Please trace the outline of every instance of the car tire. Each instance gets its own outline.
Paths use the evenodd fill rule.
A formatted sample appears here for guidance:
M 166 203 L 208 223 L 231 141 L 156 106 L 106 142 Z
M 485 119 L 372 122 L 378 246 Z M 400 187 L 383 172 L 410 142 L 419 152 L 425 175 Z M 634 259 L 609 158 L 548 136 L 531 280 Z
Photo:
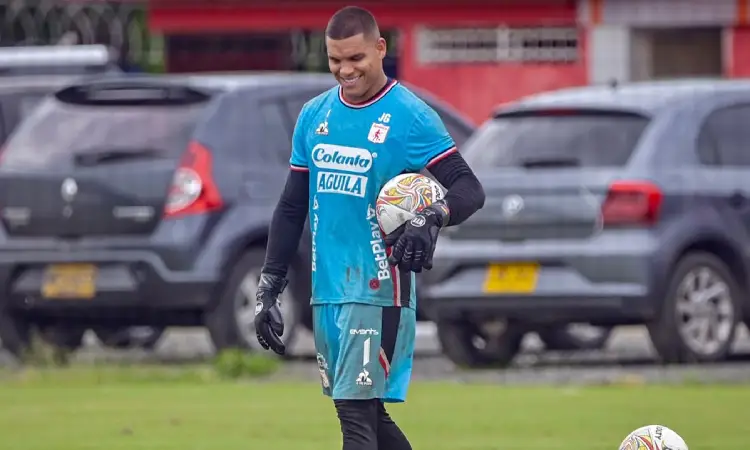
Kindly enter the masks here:
M 83 344 L 83 339 L 86 329 L 78 326 L 52 325 L 35 325 L 19 314 L 0 308 L 0 343 L 3 348 L 16 358 L 22 359 L 31 346 L 32 332 L 36 329 L 39 337 L 47 344 L 71 352 L 79 349 Z
M 589 335 L 585 335 L 572 328 L 573 324 L 567 324 L 563 325 L 557 325 L 548 327 L 537 331 L 538 336 L 544 344 L 546 349 L 552 351 L 565 351 L 598 350 L 604 348 L 612 332 L 614 327 L 599 327 L 587 326 L 593 332 Z
M 78 350 L 83 344 L 83 338 L 86 331 L 85 327 L 73 325 L 47 325 L 39 327 L 39 335 L 44 342 L 50 345 L 64 350 L 70 352 Z
M 32 325 L 26 318 L 7 309 L 2 304 L 2 300 L 0 300 L 0 343 L 4 349 L 17 358 L 21 358 L 30 345 Z
M 525 327 L 505 320 L 495 323 L 488 322 L 483 324 L 467 319 L 439 319 L 436 322 L 437 333 L 443 354 L 457 366 L 465 368 L 479 368 L 506 367 L 511 364 L 513 360 L 520 350 L 522 341 L 527 331 Z
M 671 276 L 664 301 L 661 307 L 657 318 L 648 324 L 648 329 L 652 343 L 663 363 L 705 363 L 721 361 L 727 357 L 731 349 L 742 313 L 743 291 L 726 264 L 713 254 L 702 252 L 686 254 L 677 264 Z M 697 329 L 713 327 L 712 342 L 699 343 L 691 334 L 691 325 Z M 709 297 L 710 289 L 718 292 Z M 684 322 L 691 316 L 693 321 Z
M 248 350 L 260 349 L 252 323 L 254 317 L 255 297 L 259 275 L 264 262 L 265 252 L 264 248 L 255 248 L 245 253 L 233 267 L 216 304 L 205 315 L 205 322 L 216 351 L 237 348 Z M 281 295 L 282 303 L 282 311 L 285 327 L 282 339 L 286 345 L 288 354 L 294 343 L 302 317 L 305 300 L 301 296 L 305 290 L 303 284 L 298 282 L 297 265 L 289 269 L 289 285 Z
M 117 328 L 105 327 L 96 327 L 92 330 L 103 346 L 116 349 L 120 349 L 139 348 L 145 350 L 153 350 L 161 339 L 166 329 L 165 327 L 121 327 Z M 136 328 L 141 328 L 148 329 L 148 333 L 139 336 L 135 332 Z

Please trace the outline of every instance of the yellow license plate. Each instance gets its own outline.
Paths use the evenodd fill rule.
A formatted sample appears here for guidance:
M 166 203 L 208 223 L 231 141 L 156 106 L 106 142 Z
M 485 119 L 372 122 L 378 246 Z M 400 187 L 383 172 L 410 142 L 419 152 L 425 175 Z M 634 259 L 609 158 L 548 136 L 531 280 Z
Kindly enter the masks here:
M 487 269 L 486 275 L 483 287 L 484 292 L 490 294 L 525 294 L 532 293 L 536 287 L 538 277 L 539 265 L 535 263 L 514 263 L 512 264 L 491 264 Z
M 94 297 L 96 292 L 96 266 L 89 264 L 62 264 L 58 265 L 52 265 L 48 267 L 44 275 L 42 289 L 42 297 L 52 299 L 90 299 Z

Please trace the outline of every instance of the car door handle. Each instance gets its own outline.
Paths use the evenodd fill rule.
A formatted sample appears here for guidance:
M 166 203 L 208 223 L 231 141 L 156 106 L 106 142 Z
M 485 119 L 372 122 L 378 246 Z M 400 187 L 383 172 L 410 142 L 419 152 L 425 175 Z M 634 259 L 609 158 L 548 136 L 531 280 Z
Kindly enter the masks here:
M 741 206 L 745 203 L 746 199 L 746 198 L 742 193 L 738 192 L 734 192 L 729 198 L 729 203 L 731 206 L 736 208 Z

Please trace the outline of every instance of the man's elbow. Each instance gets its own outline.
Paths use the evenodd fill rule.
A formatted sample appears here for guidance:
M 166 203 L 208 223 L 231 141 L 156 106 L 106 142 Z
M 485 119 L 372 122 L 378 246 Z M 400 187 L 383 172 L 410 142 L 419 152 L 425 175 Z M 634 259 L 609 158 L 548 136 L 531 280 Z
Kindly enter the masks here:
M 482 185 L 474 174 L 470 174 L 466 179 L 464 186 L 466 186 L 467 198 L 468 202 L 471 206 L 471 215 L 484 207 L 486 196 Z
M 476 193 L 474 197 L 475 211 L 477 211 L 483 208 L 485 203 L 486 197 L 484 189 L 481 183 L 475 178 L 475 184 L 476 182 L 475 191 Z

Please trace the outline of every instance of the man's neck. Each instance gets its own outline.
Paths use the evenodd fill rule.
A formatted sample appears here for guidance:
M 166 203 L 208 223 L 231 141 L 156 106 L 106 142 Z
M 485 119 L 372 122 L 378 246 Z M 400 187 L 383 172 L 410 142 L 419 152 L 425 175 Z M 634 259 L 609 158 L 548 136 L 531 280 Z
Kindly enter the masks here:
M 383 72 L 377 82 L 363 95 L 357 99 L 353 99 L 347 98 L 344 92 L 344 98 L 348 101 L 354 104 L 358 104 L 365 103 L 370 100 L 384 88 L 388 82 L 388 77 Z

